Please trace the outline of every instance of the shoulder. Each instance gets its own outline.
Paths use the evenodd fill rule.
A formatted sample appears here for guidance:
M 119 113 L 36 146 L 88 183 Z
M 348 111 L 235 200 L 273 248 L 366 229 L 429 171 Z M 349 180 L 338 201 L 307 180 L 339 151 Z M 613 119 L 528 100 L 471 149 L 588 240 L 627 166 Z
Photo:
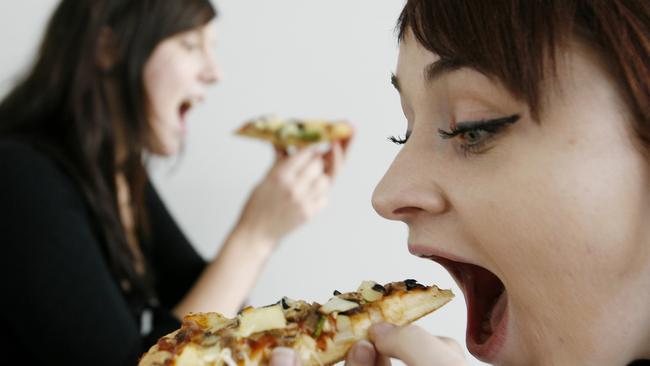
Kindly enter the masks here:
M 2 137 L 0 141 L 0 174 L 3 178 L 0 182 L 0 195 L 9 196 L 17 199 L 29 195 L 36 199 L 43 199 L 45 195 L 48 201 L 53 199 L 57 200 L 72 198 L 76 200 L 80 197 L 80 193 L 74 181 L 52 157 L 42 150 L 30 143 L 22 140 L 12 138 Z
M 51 158 L 28 142 L 14 138 L 2 137 L 0 140 L 0 169 L 10 169 L 13 171 L 18 171 L 25 170 L 34 171 L 34 169 L 41 170 L 58 170 Z

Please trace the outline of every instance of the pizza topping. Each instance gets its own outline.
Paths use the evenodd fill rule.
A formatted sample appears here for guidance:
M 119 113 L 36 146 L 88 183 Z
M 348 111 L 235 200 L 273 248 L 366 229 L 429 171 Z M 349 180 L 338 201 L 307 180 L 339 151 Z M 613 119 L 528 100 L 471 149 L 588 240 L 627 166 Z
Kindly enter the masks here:
M 409 290 L 420 288 L 427 288 L 423 285 L 418 283 L 416 280 L 412 279 L 408 279 L 404 281 L 405 286 L 406 284 L 406 289 Z
M 372 289 L 383 294 L 386 294 L 386 290 L 385 287 L 377 283 L 376 282 L 372 288 Z
M 280 304 L 270 306 L 261 308 L 253 308 L 249 307 L 243 310 L 238 317 L 239 319 L 239 327 L 236 334 L 241 337 L 247 337 L 252 334 L 258 332 L 286 327 L 287 323 L 282 308 Z
M 375 286 L 379 284 L 373 281 L 364 281 L 357 290 L 361 295 L 365 301 L 371 302 L 376 301 L 382 298 L 385 291 L 385 288 L 383 292 L 375 290 Z
M 326 316 L 322 315 L 321 315 L 319 319 L 318 323 L 314 332 L 313 331 L 313 336 L 314 338 L 318 338 L 323 330 L 323 327 L 326 320 L 327 319 Z
M 313 142 L 321 140 L 323 130 L 322 132 L 321 130 L 316 128 L 306 128 L 306 125 L 298 120 L 296 120 L 282 126 L 277 130 L 276 135 L 281 141 L 288 141 L 292 139 L 297 139 L 308 142 Z
M 359 304 L 355 302 L 343 299 L 340 297 L 337 296 L 333 297 L 325 304 L 318 310 L 324 314 L 329 314 L 335 312 L 343 312 L 359 307 Z
M 313 334 L 317 327 L 320 318 L 320 314 L 313 309 L 305 318 L 297 322 L 297 325 L 300 331 L 309 334 Z
M 295 301 L 285 297 L 282 301 L 282 306 L 284 313 L 286 319 L 291 322 L 300 322 L 307 318 L 309 314 L 313 311 L 310 305 L 303 301 Z

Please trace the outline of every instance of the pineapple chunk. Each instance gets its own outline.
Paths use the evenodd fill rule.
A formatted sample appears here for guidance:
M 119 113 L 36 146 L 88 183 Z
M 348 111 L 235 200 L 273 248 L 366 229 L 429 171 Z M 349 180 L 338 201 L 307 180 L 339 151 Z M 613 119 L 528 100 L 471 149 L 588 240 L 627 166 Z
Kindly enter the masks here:
M 243 310 L 239 317 L 239 327 L 236 334 L 241 337 L 247 337 L 254 333 L 274 329 L 286 328 L 287 323 L 280 303 L 275 305 L 259 308 L 248 308 Z
M 338 296 L 333 297 L 325 304 L 318 310 L 324 314 L 329 314 L 333 312 L 344 312 L 355 308 L 359 306 L 357 303 L 339 298 Z
M 357 291 L 361 293 L 362 297 L 369 302 L 373 302 L 379 300 L 383 297 L 383 293 L 375 290 L 374 287 L 378 284 L 373 281 L 363 281 L 359 287 Z

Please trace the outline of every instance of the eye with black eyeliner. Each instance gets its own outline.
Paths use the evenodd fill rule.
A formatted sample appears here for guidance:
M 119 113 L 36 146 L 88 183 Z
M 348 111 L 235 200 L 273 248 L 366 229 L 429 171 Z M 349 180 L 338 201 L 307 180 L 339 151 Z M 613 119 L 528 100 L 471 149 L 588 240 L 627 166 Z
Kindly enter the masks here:
M 448 139 L 459 138 L 461 141 L 460 146 L 462 150 L 466 152 L 477 153 L 481 152 L 487 142 L 504 128 L 517 122 L 521 116 L 513 114 L 512 116 L 487 120 L 461 122 L 452 127 L 451 131 L 438 130 L 440 137 L 444 139 Z

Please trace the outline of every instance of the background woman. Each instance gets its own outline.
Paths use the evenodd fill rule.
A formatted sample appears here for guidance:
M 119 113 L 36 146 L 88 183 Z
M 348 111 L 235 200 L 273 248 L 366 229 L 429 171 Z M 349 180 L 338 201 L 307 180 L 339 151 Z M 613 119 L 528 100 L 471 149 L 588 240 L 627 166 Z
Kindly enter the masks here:
M 9 295 L 2 303 L 1 321 L 7 330 L 2 337 L 8 357 L 30 355 L 30 363 L 131 365 L 158 337 L 178 328 L 181 315 L 191 311 L 219 311 L 230 315 L 238 309 L 279 240 L 322 208 L 332 179 L 341 162 L 344 148 L 338 143 L 325 155 L 304 150 L 290 157 L 279 150 L 275 163 L 251 195 L 237 223 L 214 260 L 208 264 L 197 254 L 177 226 L 148 179 L 143 162 L 144 152 L 166 156 L 178 154 L 185 134 L 187 111 L 204 100 L 206 88 L 220 78 L 213 54 L 215 10 L 207 0 L 164 1 L 93 1 L 65 0 L 60 3 L 49 24 L 34 66 L 0 104 L 0 168 L 3 172 L 0 193 L 3 209 L 0 227 L 2 238 L 2 291 Z

